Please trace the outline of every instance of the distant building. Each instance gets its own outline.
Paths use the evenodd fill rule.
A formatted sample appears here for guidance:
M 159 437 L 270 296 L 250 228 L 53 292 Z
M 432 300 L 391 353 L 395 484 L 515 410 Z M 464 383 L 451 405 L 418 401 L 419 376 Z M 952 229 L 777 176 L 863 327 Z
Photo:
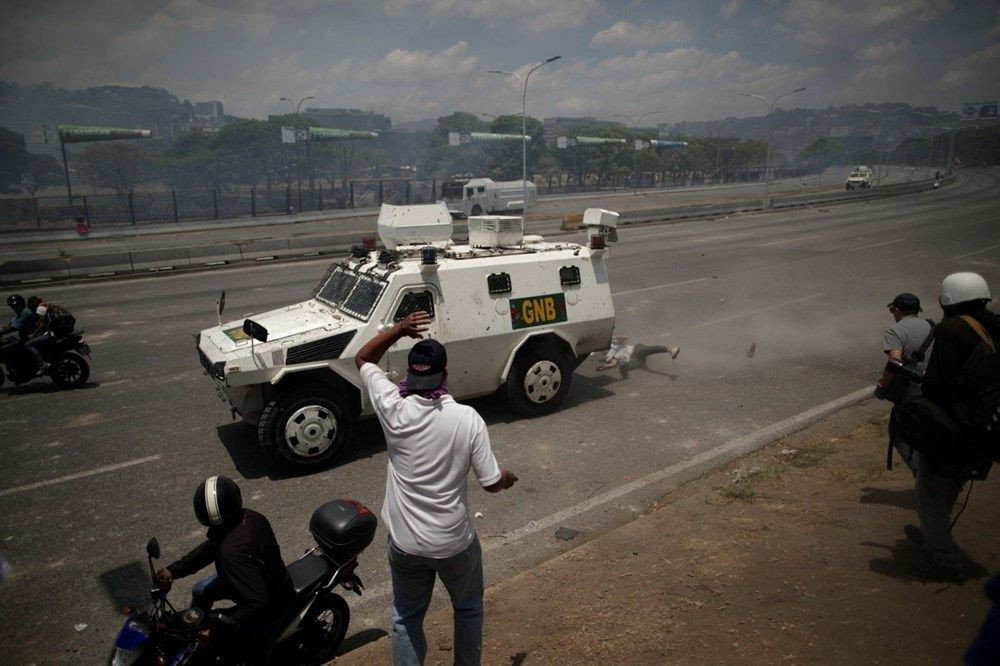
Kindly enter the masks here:
M 194 103 L 195 115 L 206 118 L 217 123 L 221 123 L 224 118 L 223 102 L 217 101 L 208 101 Z
M 304 113 L 309 116 L 322 127 L 337 129 L 368 131 L 386 131 L 391 129 L 392 125 L 391 118 L 385 115 L 359 109 L 339 108 L 305 108 Z
M 544 135 L 546 143 L 555 143 L 557 136 L 572 136 L 575 131 L 581 127 L 624 127 L 623 123 L 615 121 L 599 120 L 594 117 L 549 117 L 543 119 Z

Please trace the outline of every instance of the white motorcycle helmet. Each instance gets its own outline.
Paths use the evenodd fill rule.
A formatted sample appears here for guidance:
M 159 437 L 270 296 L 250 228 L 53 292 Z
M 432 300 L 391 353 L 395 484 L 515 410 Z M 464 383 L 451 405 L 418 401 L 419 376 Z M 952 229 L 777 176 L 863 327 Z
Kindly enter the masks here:
M 943 307 L 974 301 L 992 301 L 988 285 L 984 278 L 978 274 L 970 272 L 959 272 L 948 275 L 942 282 L 939 299 L 939 303 Z

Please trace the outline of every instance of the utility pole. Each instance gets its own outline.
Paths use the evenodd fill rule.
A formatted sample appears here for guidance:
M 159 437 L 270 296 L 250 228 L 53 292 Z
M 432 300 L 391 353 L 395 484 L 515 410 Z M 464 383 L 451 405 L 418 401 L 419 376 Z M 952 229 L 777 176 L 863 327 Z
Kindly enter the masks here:
M 635 137 L 638 125 L 641 120 L 650 115 L 658 114 L 658 111 L 651 111 L 640 115 L 634 118 L 624 114 L 615 114 L 615 117 L 624 118 L 632 122 L 633 134 L 633 141 L 637 140 Z M 634 150 L 633 157 L 633 192 L 637 195 L 638 183 L 637 157 L 639 150 L 633 145 Z
M 287 101 L 294 109 L 294 118 L 295 138 L 297 195 L 298 199 L 298 211 L 302 212 L 302 190 L 301 186 L 299 136 L 298 115 L 300 113 L 301 105 L 305 100 L 315 99 L 315 96 L 307 96 L 301 98 L 296 105 L 292 99 L 284 97 L 278 98 L 282 101 Z M 309 155 L 309 149 L 307 144 L 307 159 L 309 159 L 310 169 L 311 174 L 311 158 Z M 308 143 L 308 133 L 306 140 Z M 313 186 L 310 185 L 310 191 Z
M 784 97 L 806 90 L 805 86 L 778 96 L 771 100 L 764 96 L 749 92 L 741 92 L 742 95 L 757 98 L 769 105 L 765 118 L 771 114 L 778 100 Z M 766 149 L 765 180 L 765 192 L 764 197 L 765 207 L 770 208 L 769 186 L 770 182 L 770 166 L 771 136 L 772 134 L 768 128 L 768 139 Z

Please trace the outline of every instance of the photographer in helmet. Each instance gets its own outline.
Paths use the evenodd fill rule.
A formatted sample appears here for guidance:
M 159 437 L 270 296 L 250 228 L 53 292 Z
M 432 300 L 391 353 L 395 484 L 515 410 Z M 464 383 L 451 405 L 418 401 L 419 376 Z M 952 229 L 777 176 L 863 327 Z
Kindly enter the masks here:
M 192 593 L 192 605 L 208 611 L 214 602 L 226 599 L 236 604 L 225 612 L 235 626 L 233 636 L 228 636 L 226 641 L 244 664 L 266 664 L 292 597 L 293 589 L 277 541 L 268 520 L 259 513 L 243 507 L 240 489 L 235 482 L 224 476 L 213 476 L 199 485 L 194 496 L 194 509 L 199 522 L 208 527 L 207 540 L 188 554 L 159 572 L 156 577 L 165 584 L 192 574 L 215 562 L 216 574 L 200 581 L 195 586 Z

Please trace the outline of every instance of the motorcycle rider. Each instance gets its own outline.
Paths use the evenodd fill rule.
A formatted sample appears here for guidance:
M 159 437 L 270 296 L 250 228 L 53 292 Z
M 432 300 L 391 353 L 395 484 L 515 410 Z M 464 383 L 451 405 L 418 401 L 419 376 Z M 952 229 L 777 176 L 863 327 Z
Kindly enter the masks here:
M 7 347 L 2 350 L 3 358 L 6 362 L 17 364 L 20 359 L 18 357 L 23 355 L 25 344 L 36 325 L 36 315 L 27 305 L 23 296 L 15 294 L 7 298 L 7 305 L 13 310 L 14 314 L 8 325 L 0 329 L 0 337 L 16 331 L 19 338 L 18 343 Z
M 40 348 L 53 337 L 49 331 L 47 314 L 48 304 L 37 296 L 33 296 L 28 299 L 27 304 L 28 309 L 36 315 L 36 323 L 34 329 L 29 333 L 25 342 L 26 349 L 34 358 L 38 367 L 38 374 L 42 376 L 49 368 L 49 363 L 45 362 Z
M 225 611 L 232 624 L 231 635 L 223 635 L 223 647 L 239 657 L 237 663 L 251 665 L 267 665 L 274 644 L 282 628 L 293 594 L 293 588 L 276 539 L 269 522 L 263 515 L 243 507 L 240 489 L 234 481 L 224 476 L 214 476 L 199 484 L 194 496 L 194 511 L 200 523 L 208 527 L 207 540 L 185 556 L 157 573 L 157 578 L 165 584 L 194 573 L 214 562 L 217 573 L 195 584 L 191 603 L 208 611 L 214 602 L 225 599 L 232 600 L 237 605 Z

